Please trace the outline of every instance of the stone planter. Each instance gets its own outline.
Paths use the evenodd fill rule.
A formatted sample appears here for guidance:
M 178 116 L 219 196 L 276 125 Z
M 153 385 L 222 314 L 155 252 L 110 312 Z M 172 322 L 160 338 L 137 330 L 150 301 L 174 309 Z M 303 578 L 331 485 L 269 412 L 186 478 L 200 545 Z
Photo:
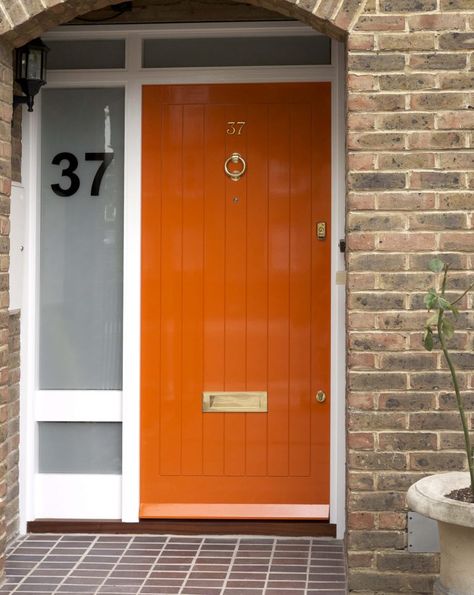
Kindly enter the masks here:
M 441 558 L 440 578 L 435 585 L 434 593 L 438 595 L 474 595 L 474 504 L 460 502 L 444 497 L 454 489 L 467 487 L 470 481 L 468 472 L 451 472 L 431 476 L 421 479 L 409 488 L 407 498 L 408 505 L 412 510 L 425 516 L 438 521 L 440 538 Z

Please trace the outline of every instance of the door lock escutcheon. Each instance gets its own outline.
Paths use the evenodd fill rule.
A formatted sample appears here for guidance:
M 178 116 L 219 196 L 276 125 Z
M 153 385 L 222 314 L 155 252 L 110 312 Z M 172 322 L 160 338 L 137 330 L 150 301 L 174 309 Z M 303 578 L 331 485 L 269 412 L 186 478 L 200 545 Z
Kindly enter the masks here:
M 326 394 L 324 391 L 320 390 L 316 392 L 316 401 L 319 403 L 324 403 L 326 400 Z
M 326 222 L 317 222 L 316 225 L 316 236 L 318 240 L 326 240 L 327 228 Z
M 316 224 L 316 238 L 319 240 L 325 240 L 326 238 L 327 226 L 325 221 L 318 221 Z

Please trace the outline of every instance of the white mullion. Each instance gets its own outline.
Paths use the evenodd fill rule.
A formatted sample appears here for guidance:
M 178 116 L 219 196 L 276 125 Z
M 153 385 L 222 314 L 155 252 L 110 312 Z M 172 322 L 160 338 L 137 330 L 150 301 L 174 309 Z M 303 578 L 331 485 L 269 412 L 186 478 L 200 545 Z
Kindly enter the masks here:
M 87 87 L 100 88 L 108 88 L 125 87 L 130 77 L 123 73 L 125 71 L 111 71 L 110 76 L 104 77 L 104 71 L 89 70 L 81 71 L 81 76 L 79 77 L 72 71 L 59 71 L 59 70 L 48 74 L 48 88 L 83 88 Z
M 122 479 L 120 475 L 115 474 L 37 473 L 35 477 L 38 487 L 37 499 L 35 503 L 35 518 L 64 519 L 120 519 L 121 499 L 121 487 Z
M 105 87 L 124 85 L 132 81 L 150 84 L 187 84 L 246 83 L 253 82 L 257 83 L 274 82 L 313 82 L 326 81 L 332 79 L 335 71 L 334 66 L 267 66 L 188 68 L 142 68 L 126 73 L 122 70 L 82 70 L 78 78 L 78 71 L 59 70 L 48 73 L 48 86 L 83 87 L 89 85 Z M 133 64 L 137 63 L 136 57 L 141 55 L 141 39 L 130 39 L 134 51 Z
M 122 422 L 122 390 L 37 390 L 34 394 L 34 416 L 36 422 L 47 421 Z
M 143 40 L 138 34 L 132 34 L 127 37 L 126 42 L 126 69 L 129 74 L 139 72 L 142 66 L 142 46 Z
M 142 38 L 148 37 L 163 38 L 214 38 L 234 36 L 243 37 L 293 36 L 319 36 L 324 34 L 318 32 L 299 22 L 285 22 L 264 21 L 253 23 L 248 22 L 236 23 L 193 23 L 173 24 L 109 25 L 105 27 L 97 26 L 93 28 L 87 25 L 66 25 L 43 34 L 44 41 L 49 40 L 119 39 L 134 34 Z
M 224 84 L 280 82 L 316 82 L 330 80 L 334 75 L 334 68 L 330 66 L 241 66 L 243 67 L 176 68 L 142 69 L 137 76 L 143 83 L 154 84 L 193 84 L 197 83 L 210 84 L 224 83 Z
M 26 203 L 25 207 L 26 219 L 24 277 L 24 291 L 21 321 L 21 348 L 22 378 L 20 382 L 20 452 L 19 469 L 20 533 L 25 534 L 27 522 L 34 518 L 34 505 L 37 439 L 36 425 L 34 413 L 34 397 L 37 381 L 37 356 L 38 348 L 37 318 L 38 304 L 39 212 L 38 198 L 39 188 L 40 139 L 41 133 L 40 124 L 41 98 L 39 95 L 35 102 L 35 110 L 32 114 L 23 112 L 23 136 L 29 140 L 23 143 L 22 174 L 26 195 Z
M 344 140 L 345 118 L 344 89 L 344 46 L 333 41 L 332 59 L 335 75 L 332 84 L 332 152 L 331 156 L 332 168 L 332 203 L 331 207 L 332 229 L 331 264 L 331 368 L 330 372 L 331 388 L 330 464 L 330 521 L 336 525 L 338 539 L 344 538 L 345 524 L 345 286 L 336 284 L 336 273 L 345 268 L 344 256 L 339 249 L 339 240 L 344 238 L 345 230 L 345 149 Z
M 123 413 L 122 434 L 122 521 L 127 522 L 137 522 L 139 511 L 140 425 L 140 372 L 141 286 L 141 83 L 131 82 L 126 86 L 125 103 L 125 144 L 124 213 L 124 272 L 123 315 L 123 397 L 122 409 Z

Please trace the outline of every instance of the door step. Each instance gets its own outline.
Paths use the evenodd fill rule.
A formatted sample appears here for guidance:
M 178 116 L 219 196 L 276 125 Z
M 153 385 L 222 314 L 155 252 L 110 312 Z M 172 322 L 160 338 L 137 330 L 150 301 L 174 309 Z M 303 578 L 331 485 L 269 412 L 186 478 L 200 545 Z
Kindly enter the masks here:
M 140 516 L 147 518 L 170 519 L 207 519 L 240 520 L 328 520 L 329 516 L 329 506 L 315 504 L 311 505 L 301 504 L 260 504 L 194 503 L 142 503 L 140 507 Z
M 27 523 L 27 533 L 61 533 L 70 534 L 74 533 L 87 534 L 160 534 L 195 535 L 270 535 L 296 537 L 301 536 L 324 537 L 336 537 L 336 526 L 326 521 L 315 520 L 311 521 L 297 520 L 288 521 L 280 520 L 275 521 L 237 520 L 208 520 L 170 519 L 165 520 L 157 519 L 142 519 L 136 523 L 122 523 L 121 521 L 99 520 L 43 519 L 38 519 Z

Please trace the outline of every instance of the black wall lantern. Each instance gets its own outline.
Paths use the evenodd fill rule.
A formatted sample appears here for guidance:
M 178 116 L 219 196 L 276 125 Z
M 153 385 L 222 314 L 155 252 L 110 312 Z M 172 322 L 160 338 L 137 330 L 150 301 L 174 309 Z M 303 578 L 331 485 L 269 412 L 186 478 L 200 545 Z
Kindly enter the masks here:
M 40 89 L 46 82 L 46 59 L 49 48 L 38 38 L 15 50 L 16 52 L 15 80 L 20 86 L 26 96 L 19 96 L 15 95 L 13 99 L 13 107 L 25 103 L 27 104 L 29 113 L 33 111 L 34 96 L 38 93 Z

